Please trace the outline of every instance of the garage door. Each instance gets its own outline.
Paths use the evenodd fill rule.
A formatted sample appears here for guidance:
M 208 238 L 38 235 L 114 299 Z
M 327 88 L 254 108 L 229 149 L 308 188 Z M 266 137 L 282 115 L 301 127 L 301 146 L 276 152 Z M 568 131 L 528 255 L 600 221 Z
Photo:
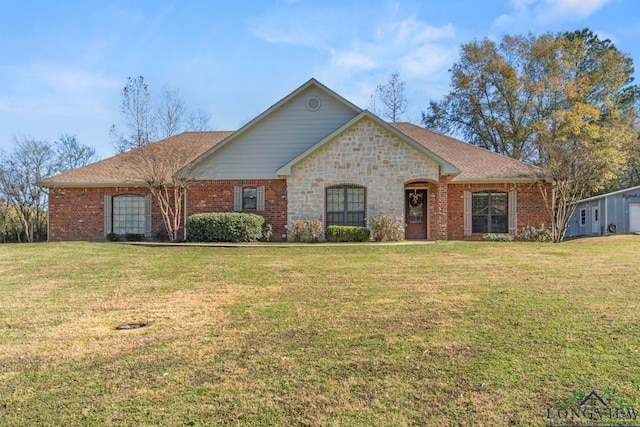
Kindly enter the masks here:
M 630 203 L 629 206 L 629 232 L 632 233 L 636 232 L 640 232 L 640 203 Z

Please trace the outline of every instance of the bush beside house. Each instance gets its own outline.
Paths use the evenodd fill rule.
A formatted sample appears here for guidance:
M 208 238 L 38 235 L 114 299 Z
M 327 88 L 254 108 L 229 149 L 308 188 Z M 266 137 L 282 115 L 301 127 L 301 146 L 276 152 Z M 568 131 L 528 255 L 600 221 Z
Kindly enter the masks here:
M 187 231 L 188 241 L 193 242 L 254 242 L 263 238 L 263 230 L 270 228 L 265 227 L 265 221 L 263 217 L 255 214 L 241 213 L 204 213 L 190 216 L 187 220 L 186 227 Z

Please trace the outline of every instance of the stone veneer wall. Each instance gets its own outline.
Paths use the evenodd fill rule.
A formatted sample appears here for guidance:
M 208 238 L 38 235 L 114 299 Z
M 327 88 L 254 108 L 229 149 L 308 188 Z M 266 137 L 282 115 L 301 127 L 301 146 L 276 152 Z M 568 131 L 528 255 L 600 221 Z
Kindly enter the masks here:
M 293 166 L 287 183 L 288 215 L 288 222 L 307 219 L 322 219 L 324 223 L 325 197 L 325 188 L 343 184 L 351 184 L 365 187 L 367 196 L 366 216 L 384 214 L 396 217 L 404 217 L 404 183 L 411 180 L 428 180 L 439 182 L 439 164 L 369 119 L 365 118 Z

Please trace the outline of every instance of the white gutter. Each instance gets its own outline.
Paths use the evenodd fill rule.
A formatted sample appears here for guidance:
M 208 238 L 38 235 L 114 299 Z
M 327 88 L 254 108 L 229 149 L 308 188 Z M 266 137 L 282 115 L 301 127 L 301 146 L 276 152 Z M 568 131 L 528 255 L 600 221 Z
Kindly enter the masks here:
M 183 212 L 183 240 L 187 241 L 187 232 L 186 228 L 187 218 L 187 201 L 188 193 L 187 188 L 185 188 Z

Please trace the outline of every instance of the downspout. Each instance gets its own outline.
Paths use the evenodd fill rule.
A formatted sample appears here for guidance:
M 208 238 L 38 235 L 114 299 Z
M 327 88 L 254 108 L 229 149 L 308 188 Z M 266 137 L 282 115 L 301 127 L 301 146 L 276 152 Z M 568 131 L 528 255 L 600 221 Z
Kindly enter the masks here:
M 608 198 L 609 197 L 605 196 L 604 201 L 604 219 L 603 230 L 604 230 L 602 234 L 605 235 L 609 234 L 608 227 Z
M 186 228 L 187 218 L 187 202 L 188 192 L 186 186 L 185 188 L 184 198 L 183 205 L 184 203 L 183 210 L 183 240 L 186 241 L 187 239 L 187 232 Z
M 47 242 L 50 242 L 50 209 L 49 200 L 47 197 Z

